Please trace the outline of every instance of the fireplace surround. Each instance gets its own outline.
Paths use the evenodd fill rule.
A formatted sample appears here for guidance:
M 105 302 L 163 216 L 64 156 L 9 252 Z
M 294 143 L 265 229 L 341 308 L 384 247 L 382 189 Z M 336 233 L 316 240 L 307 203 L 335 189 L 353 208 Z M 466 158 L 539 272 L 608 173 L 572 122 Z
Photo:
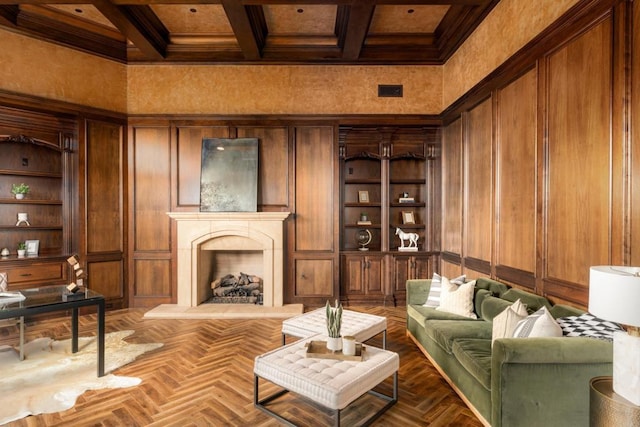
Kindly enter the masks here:
M 302 313 L 303 309 L 302 304 L 283 304 L 284 273 L 284 223 L 290 212 L 168 212 L 177 225 L 177 304 L 163 304 L 146 313 L 145 317 L 179 318 L 228 317 L 237 318 L 252 317 L 287 317 Z M 210 260 L 219 251 L 225 264 L 229 264 L 236 257 L 238 268 L 244 268 L 247 263 L 253 262 L 256 270 L 251 273 L 259 273 L 263 280 L 263 304 L 202 304 L 211 294 L 211 265 L 216 263 Z

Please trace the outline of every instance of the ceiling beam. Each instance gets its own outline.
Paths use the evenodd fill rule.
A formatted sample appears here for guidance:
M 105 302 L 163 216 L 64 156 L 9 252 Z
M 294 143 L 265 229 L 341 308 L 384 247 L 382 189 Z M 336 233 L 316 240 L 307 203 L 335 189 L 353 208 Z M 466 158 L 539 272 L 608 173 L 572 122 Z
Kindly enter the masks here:
M 354 60 L 359 57 L 365 39 L 374 13 L 375 5 L 374 0 L 355 0 L 349 9 L 347 29 L 344 39 L 343 54 L 343 58 L 347 60 Z
M 419 5 L 452 5 L 475 6 L 484 6 L 491 0 L 376 0 L 374 3 L 378 5 L 398 5 L 402 6 Z M 242 0 L 237 3 L 248 6 L 255 5 L 351 5 L 354 0 Z M 224 0 L 111 0 L 114 5 L 138 5 L 161 4 L 183 4 L 187 5 L 208 4 L 222 4 Z M 31 4 L 87 4 L 92 2 L 88 0 L 0 0 L 0 5 Z
M 11 27 L 15 27 L 17 23 L 17 17 L 19 13 L 19 7 L 16 5 L 2 5 L 0 8 L 0 25 L 3 25 Z
M 158 60 L 165 58 L 168 44 L 169 35 L 168 31 L 153 12 L 149 6 L 117 6 L 107 0 L 95 0 L 91 3 L 128 38 L 141 51 L 151 59 Z
M 266 28 L 255 28 L 251 23 L 256 21 L 255 14 L 262 14 L 262 20 L 264 23 L 264 16 L 261 7 L 253 7 L 251 12 L 254 17 L 252 21 L 247 8 L 236 0 L 222 0 L 222 5 L 232 28 L 245 59 L 250 60 L 258 60 L 261 56 L 261 46 L 255 36 L 259 35 L 264 39 Z

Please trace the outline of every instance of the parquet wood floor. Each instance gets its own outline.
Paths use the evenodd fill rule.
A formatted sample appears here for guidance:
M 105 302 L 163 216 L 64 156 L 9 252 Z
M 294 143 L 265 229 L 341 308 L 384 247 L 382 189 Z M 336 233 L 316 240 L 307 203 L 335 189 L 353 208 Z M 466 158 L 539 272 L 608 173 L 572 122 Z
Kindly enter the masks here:
M 282 425 L 278 421 L 253 407 L 253 367 L 254 357 L 281 344 L 281 319 L 231 320 L 183 320 L 143 319 L 144 309 L 125 309 L 106 313 L 106 331 L 135 330 L 135 334 L 127 339 L 131 342 L 163 342 L 164 346 L 117 370 L 115 374 L 142 378 L 141 386 L 125 389 L 110 389 L 85 392 L 73 408 L 64 412 L 28 417 L 10 424 L 15 427 L 48 426 L 240 426 L 270 427 Z M 399 401 L 372 425 L 377 426 L 447 426 L 478 427 L 482 425 L 405 334 L 405 307 L 355 307 L 349 309 L 385 316 L 388 320 L 388 349 L 400 354 L 399 387 Z M 316 405 L 289 393 L 272 405 L 273 409 L 304 426 L 324 426 L 333 424 L 330 414 Z M 65 339 L 70 337 L 70 325 L 67 317 L 31 322 L 26 326 L 27 341 L 43 336 Z M 353 426 L 380 402 L 367 394 L 342 414 L 343 426 Z M 95 315 L 87 315 L 80 318 L 80 336 L 95 335 Z M 17 345 L 17 327 L 2 327 L 0 331 L 0 344 Z M 268 383 L 261 383 L 261 397 L 277 389 Z M 389 379 L 380 390 L 387 392 L 392 386 Z M 381 345 L 381 339 L 377 336 L 369 344 Z

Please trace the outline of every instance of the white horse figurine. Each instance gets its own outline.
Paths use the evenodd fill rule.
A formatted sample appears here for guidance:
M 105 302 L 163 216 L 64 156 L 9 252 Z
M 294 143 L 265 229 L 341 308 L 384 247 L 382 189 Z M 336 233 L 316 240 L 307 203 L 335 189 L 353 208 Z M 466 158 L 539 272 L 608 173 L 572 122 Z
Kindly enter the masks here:
M 417 244 L 419 236 L 417 233 L 407 233 L 403 232 L 400 228 L 396 228 L 396 230 L 395 234 L 400 237 L 401 243 L 401 248 L 405 248 L 405 240 L 409 240 L 409 244 L 408 247 L 416 247 L 417 249 Z

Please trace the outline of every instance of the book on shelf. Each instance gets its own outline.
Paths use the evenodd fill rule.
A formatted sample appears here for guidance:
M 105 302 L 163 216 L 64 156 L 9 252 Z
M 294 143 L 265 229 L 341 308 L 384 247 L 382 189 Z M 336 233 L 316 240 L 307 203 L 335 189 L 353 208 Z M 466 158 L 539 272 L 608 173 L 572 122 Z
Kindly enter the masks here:
M 357 225 L 370 225 L 373 223 L 370 221 L 357 221 Z
M 415 201 L 416 200 L 412 197 L 401 197 L 403 198 L 399 198 L 399 203 L 414 203 Z

